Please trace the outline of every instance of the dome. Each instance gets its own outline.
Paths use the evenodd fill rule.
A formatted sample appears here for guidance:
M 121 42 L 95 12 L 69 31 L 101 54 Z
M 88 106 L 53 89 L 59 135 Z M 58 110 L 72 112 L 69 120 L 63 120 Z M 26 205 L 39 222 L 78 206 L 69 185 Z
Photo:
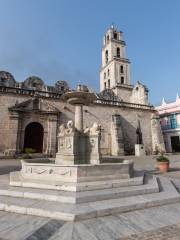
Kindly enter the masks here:
M 0 71 L 0 86 L 11 87 L 15 87 L 15 84 L 16 82 L 12 74 L 8 72 L 4 71 Z
M 23 88 L 31 89 L 34 90 L 38 90 L 42 91 L 46 88 L 45 87 L 44 83 L 42 79 L 36 76 L 31 76 L 27 78 L 23 83 Z

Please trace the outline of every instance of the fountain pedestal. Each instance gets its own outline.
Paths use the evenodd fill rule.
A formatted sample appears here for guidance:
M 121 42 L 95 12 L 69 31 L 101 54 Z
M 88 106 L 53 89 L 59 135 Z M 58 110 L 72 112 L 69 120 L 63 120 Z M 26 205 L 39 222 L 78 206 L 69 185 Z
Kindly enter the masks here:
M 83 86 L 79 85 L 76 92 L 68 92 L 64 94 L 63 99 L 70 104 L 75 106 L 75 122 L 71 121 L 68 121 L 67 125 L 63 124 L 59 127 L 58 142 L 58 151 L 56 155 L 56 164 L 63 164 L 67 165 L 76 164 L 100 164 L 100 126 L 96 123 L 90 128 L 83 129 L 83 105 L 88 105 L 92 103 L 96 98 L 94 94 L 87 91 L 84 91 Z

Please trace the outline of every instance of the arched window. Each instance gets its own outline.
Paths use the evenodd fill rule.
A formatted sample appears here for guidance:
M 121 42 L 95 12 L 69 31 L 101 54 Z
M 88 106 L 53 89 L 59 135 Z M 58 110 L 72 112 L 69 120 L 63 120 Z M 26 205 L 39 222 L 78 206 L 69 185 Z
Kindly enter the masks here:
M 117 57 L 120 58 L 120 48 L 118 46 L 117 51 Z
M 117 34 L 118 33 L 114 32 L 114 39 L 118 40 L 117 39 Z
M 107 64 L 108 62 L 108 50 L 106 50 L 105 55 L 105 60 Z
M 110 76 L 110 70 L 108 68 L 108 76 Z
M 106 79 L 106 73 L 104 71 L 104 79 Z
M 109 35 L 107 35 L 107 41 L 109 41 Z
M 104 82 L 104 89 L 106 89 L 106 82 Z
M 124 84 L 124 77 L 121 77 L 121 84 Z
M 110 88 L 110 79 L 108 79 L 108 88 Z
M 120 67 L 120 73 L 124 73 L 124 69 L 122 64 Z

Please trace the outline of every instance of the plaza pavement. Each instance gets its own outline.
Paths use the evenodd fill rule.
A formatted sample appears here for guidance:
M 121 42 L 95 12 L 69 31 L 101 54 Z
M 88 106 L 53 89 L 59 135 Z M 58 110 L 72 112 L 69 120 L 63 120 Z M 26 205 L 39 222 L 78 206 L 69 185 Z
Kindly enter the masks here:
M 38 239 L 47 240 L 68 240 L 72 239 L 77 240 L 157 240 L 164 240 L 168 239 L 175 240 L 180 240 L 180 200 L 179 202 L 172 204 L 156 207 L 134 211 L 120 214 L 77 222 L 67 222 L 34 216 L 21 215 L 19 214 L 0 211 L 0 239 L 7 240 L 40 240 Z M 145 170 L 154 174 L 158 175 L 159 173 L 157 169 L 155 157 L 149 156 L 143 158 L 139 158 L 130 156 L 124 158 L 129 159 L 134 159 L 135 169 L 140 170 Z M 171 171 L 163 175 L 171 179 L 179 190 L 180 188 L 180 155 L 169 155 L 170 161 Z M 7 180 L 9 172 L 20 169 L 20 160 L 4 160 L 0 159 L 0 167 L 1 181 Z

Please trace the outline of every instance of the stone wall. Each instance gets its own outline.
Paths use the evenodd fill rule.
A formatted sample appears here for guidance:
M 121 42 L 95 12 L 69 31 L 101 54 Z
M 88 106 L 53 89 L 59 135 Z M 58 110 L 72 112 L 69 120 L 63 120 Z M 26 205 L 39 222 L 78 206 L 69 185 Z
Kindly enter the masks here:
M 9 107 L 13 106 L 16 102 L 16 101 L 20 101 L 20 102 L 24 101 L 28 99 L 28 97 L 24 96 L 12 95 L 8 94 L 7 96 L 6 94 L 4 95 L 0 94 L 0 113 L 1 111 L 0 118 L 0 152 L 2 152 L 6 150 L 7 149 L 14 148 L 14 145 L 16 145 L 16 141 L 15 139 L 13 140 L 14 131 L 18 130 L 17 129 L 17 125 L 16 127 L 15 122 L 11 124 L 10 113 L 8 110 Z
M 145 87 L 147 86 L 145 86 L 138 81 L 134 87 L 131 94 L 130 101 L 130 102 L 140 104 L 147 105 L 149 104 L 148 99 L 148 89 Z
M 154 110 L 142 110 L 142 109 L 119 107 L 110 105 L 95 104 L 91 106 L 84 106 L 84 128 L 87 126 L 92 126 L 93 123 L 96 122 L 102 126 L 101 146 L 101 150 L 102 154 L 111 154 L 111 149 L 112 145 L 111 138 L 111 129 L 112 115 L 117 114 L 121 116 L 122 128 L 124 141 L 124 145 L 126 154 L 130 154 L 134 153 L 134 145 L 136 142 L 136 130 L 138 122 L 138 118 L 140 120 L 143 137 L 143 143 L 148 154 L 152 151 L 152 145 L 151 122 L 151 116 Z M 60 123 L 66 122 L 71 119 L 74 120 L 74 108 L 70 105 L 65 103 L 60 105 L 60 103 L 56 101 L 54 104 L 55 106 L 60 108 L 62 112 L 61 111 Z
M 32 121 L 40 122 L 43 126 L 45 133 L 44 142 L 44 146 L 43 151 L 47 154 L 51 145 L 51 151 L 53 148 L 53 154 L 57 149 L 57 130 L 58 126 L 62 123 L 67 123 L 68 120 L 74 120 L 74 108 L 70 105 L 57 99 L 46 99 L 46 102 L 48 102 L 53 106 L 57 108 L 61 113 L 59 119 L 49 119 L 52 117 L 47 117 L 43 115 L 39 114 L 31 114 L 29 115 L 27 114 L 23 117 L 22 126 L 17 125 L 16 116 L 14 116 L 13 122 L 12 120 L 13 116 L 10 117 L 10 113 L 8 108 L 14 106 L 16 102 L 20 103 L 21 102 L 26 101 L 31 98 L 28 96 L 8 94 L 0 94 L 0 112 L 1 110 L 0 119 L 0 152 L 3 152 L 8 149 L 12 149 L 16 148 L 18 149 L 17 145 L 19 145 L 21 151 L 23 148 L 24 135 L 23 135 L 26 125 Z M 139 118 L 141 125 L 143 137 L 143 141 L 146 150 L 149 154 L 152 150 L 151 118 L 151 114 L 155 111 L 148 109 L 150 110 L 144 110 L 140 108 L 124 107 L 116 106 L 112 105 L 94 104 L 93 106 L 84 106 L 84 128 L 87 126 L 92 126 L 95 121 L 102 126 L 101 145 L 101 154 L 111 154 L 112 143 L 111 136 L 111 131 L 112 115 L 117 114 L 121 117 L 123 137 L 124 141 L 125 153 L 130 154 L 134 153 L 134 145 L 136 142 L 136 130 Z M 17 137 L 17 141 L 16 141 L 17 128 L 21 128 L 21 134 Z

